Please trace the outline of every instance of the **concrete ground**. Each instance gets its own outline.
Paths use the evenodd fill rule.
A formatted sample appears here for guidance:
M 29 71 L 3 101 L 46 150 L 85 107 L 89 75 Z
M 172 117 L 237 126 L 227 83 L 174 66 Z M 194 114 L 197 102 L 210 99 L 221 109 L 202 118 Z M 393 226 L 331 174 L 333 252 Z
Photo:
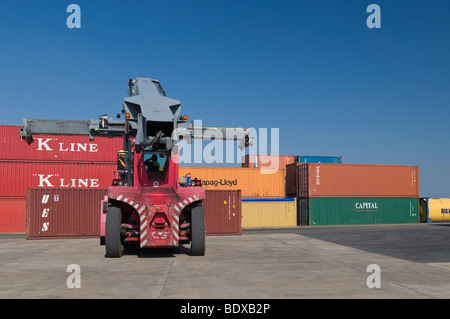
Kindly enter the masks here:
M 450 298 L 450 225 L 419 224 L 411 225 L 346 226 L 258 230 L 244 230 L 242 236 L 207 236 L 206 241 L 206 255 L 202 257 L 189 256 L 189 245 L 175 249 L 162 249 L 144 250 L 128 248 L 124 257 L 115 259 L 104 258 L 104 246 L 99 246 L 99 239 L 72 239 L 26 240 L 24 235 L 0 234 L 0 299 L 97 298 L 204 299 L 300 299 L 307 298 L 356 299 L 393 298 L 411 299 Z M 79 266 L 79 281 L 73 279 L 75 274 L 69 266 L 74 264 Z M 368 272 L 368 265 L 378 265 L 380 272 Z M 370 284 L 380 283 L 380 288 L 367 288 Z M 80 283 L 80 287 L 68 288 L 76 284 Z

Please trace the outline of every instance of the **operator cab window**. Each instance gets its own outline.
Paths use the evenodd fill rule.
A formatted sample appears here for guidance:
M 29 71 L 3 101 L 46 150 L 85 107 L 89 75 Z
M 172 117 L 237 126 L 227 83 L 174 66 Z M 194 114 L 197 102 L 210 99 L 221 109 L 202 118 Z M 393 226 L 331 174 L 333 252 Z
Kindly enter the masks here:
M 150 151 L 143 150 L 143 157 L 145 166 L 148 173 L 156 173 L 160 176 L 163 177 L 165 174 L 167 169 L 167 165 L 169 157 L 168 157 L 166 152 Z

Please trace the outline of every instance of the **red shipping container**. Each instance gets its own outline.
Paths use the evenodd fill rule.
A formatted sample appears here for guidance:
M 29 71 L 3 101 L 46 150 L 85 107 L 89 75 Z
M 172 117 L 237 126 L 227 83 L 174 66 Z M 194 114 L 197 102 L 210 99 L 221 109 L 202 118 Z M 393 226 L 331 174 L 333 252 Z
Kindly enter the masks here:
M 117 137 L 112 138 L 104 137 L 96 137 L 94 141 L 89 140 L 89 136 L 85 135 L 47 135 L 39 134 L 33 135 L 34 141 L 29 146 L 26 141 L 20 139 L 20 126 L 10 126 L 0 125 L 0 160 L 52 161 L 89 162 L 115 162 L 117 159 L 117 152 L 123 148 L 123 137 Z
M 102 207 L 102 201 L 107 193 L 106 189 L 91 190 L 63 189 L 28 189 L 26 203 L 26 238 L 31 239 L 44 239 L 74 237 L 97 237 L 100 233 L 100 214 Z M 241 190 L 224 191 L 218 190 L 208 190 L 203 204 L 205 212 L 206 235 L 241 235 Z
M 205 215 L 206 235 L 241 235 L 242 231 L 241 222 L 241 204 L 242 206 L 241 190 L 206 190 L 206 198 L 203 202 Z
M 0 198 L 0 233 L 25 233 L 26 229 L 26 198 Z
M 419 197 L 419 166 L 383 165 L 339 164 L 299 163 L 288 165 L 287 171 L 290 177 L 286 179 L 287 195 L 294 195 L 300 198 L 311 197 Z M 296 178 L 291 178 L 293 173 Z
M 26 239 L 75 238 L 87 238 L 98 237 L 100 234 L 100 222 L 101 202 L 107 193 L 107 189 L 28 189 L 27 196 L 26 223 Z
M 0 162 L 0 176 L 3 176 L 0 180 L 0 197 L 25 197 L 27 188 L 53 188 L 86 189 L 99 189 L 109 187 L 115 177 L 116 163 L 86 164 L 88 163 L 58 163 L 47 162 L 43 163 L 33 162 Z
M 246 155 L 242 157 L 242 162 L 241 167 L 248 168 L 253 168 L 257 167 L 260 168 L 281 169 L 285 170 L 287 165 L 295 162 L 295 156 L 285 155 Z

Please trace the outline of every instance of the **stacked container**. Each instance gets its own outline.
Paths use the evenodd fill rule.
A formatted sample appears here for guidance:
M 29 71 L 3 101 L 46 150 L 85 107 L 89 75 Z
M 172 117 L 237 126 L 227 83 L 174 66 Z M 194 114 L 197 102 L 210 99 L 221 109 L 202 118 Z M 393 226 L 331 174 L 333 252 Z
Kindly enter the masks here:
M 292 208 L 288 211 L 284 202 L 285 192 L 285 170 L 276 168 L 269 165 L 261 168 L 247 167 L 180 167 L 179 175 L 184 176 L 189 175 L 192 179 L 196 178 L 202 180 L 202 186 L 209 192 L 233 192 L 240 191 L 242 198 L 242 224 L 242 228 L 276 227 L 280 225 L 289 226 L 295 226 L 295 212 Z M 215 209 L 205 210 L 207 234 L 208 234 L 208 216 Z M 231 220 L 225 218 L 224 223 L 232 225 L 236 223 Z M 219 213 L 213 213 L 213 216 L 223 219 Z M 291 218 L 286 219 L 286 214 L 291 215 Z M 219 226 L 212 226 L 215 229 Z M 263 207 L 263 211 L 259 210 Z M 219 207 L 224 206 L 219 204 Z
M 342 157 L 340 156 L 295 156 L 295 162 L 298 163 L 333 163 L 338 164 L 342 163 Z
M 225 167 L 179 167 L 179 176 L 190 176 L 191 180 L 196 178 L 202 181 L 202 186 L 209 190 L 241 190 L 243 198 L 263 197 L 272 198 L 281 198 L 285 197 L 285 182 L 284 170 L 277 170 L 253 168 Z
M 276 184 L 279 188 L 279 193 L 278 190 L 275 197 L 273 192 L 266 197 L 258 196 L 244 198 L 242 204 L 242 228 L 249 228 L 285 227 L 296 227 L 296 206 L 293 200 L 285 198 L 285 179 L 286 165 L 294 163 L 296 158 L 292 155 L 253 155 L 249 154 L 242 157 L 242 167 L 250 169 L 257 168 L 279 171 L 283 171 L 283 180 L 277 179 Z
M 382 165 L 340 164 L 306 163 L 296 163 L 287 166 L 286 175 L 286 191 L 288 195 L 298 199 L 298 225 L 332 225 L 417 223 L 419 219 L 418 199 L 419 195 L 419 184 L 418 180 L 419 174 L 417 166 Z
M 114 138 L 98 137 L 92 142 L 87 135 L 33 135 L 34 141 L 29 145 L 20 138 L 20 126 L 0 126 L 0 173 L 2 177 L 0 181 L 0 232 L 26 232 L 26 204 L 27 188 L 50 189 L 104 189 L 108 187 L 115 175 L 117 153 L 123 146 L 123 140 L 119 137 Z
M 286 165 L 291 164 L 295 162 L 295 157 L 290 155 L 246 155 L 242 157 L 242 162 L 241 166 L 245 168 L 266 168 L 274 170 L 286 170 Z
M 242 199 L 242 228 L 270 228 L 274 227 L 279 228 L 296 227 L 297 223 L 297 207 L 296 198 L 283 198 L 279 199 L 259 198 L 254 198 L 250 199 Z

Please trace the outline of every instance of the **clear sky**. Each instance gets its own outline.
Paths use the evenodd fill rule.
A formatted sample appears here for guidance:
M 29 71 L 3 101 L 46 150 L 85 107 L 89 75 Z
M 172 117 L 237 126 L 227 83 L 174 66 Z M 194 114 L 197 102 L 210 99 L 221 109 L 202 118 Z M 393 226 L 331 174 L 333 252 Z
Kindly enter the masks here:
M 125 1 L 0 0 L 0 97 L 2 113 L 0 124 L 20 125 L 23 118 L 78 119 L 96 118 L 103 113 L 114 115 L 121 110 L 123 98 L 127 96 L 128 78 L 149 77 L 160 80 L 168 96 L 182 101 L 182 113 L 209 125 L 280 129 L 280 154 L 342 156 L 343 163 L 418 165 L 420 172 L 420 196 L 450 197 L 450 24 L 449 20 L 450 4 L 449 0 L 411 1 L 381 0 L 310 0 L 282 1 L 252 0 L 241 1 L 179 0 L 158 1 L 148 0 Z M 81 29 L 69 29 L 66 24 L 67 6 L 73 2 L 81 7 Z M 381 29 L 367 28 L 367 6 L 373 2 L 381 8 Z

